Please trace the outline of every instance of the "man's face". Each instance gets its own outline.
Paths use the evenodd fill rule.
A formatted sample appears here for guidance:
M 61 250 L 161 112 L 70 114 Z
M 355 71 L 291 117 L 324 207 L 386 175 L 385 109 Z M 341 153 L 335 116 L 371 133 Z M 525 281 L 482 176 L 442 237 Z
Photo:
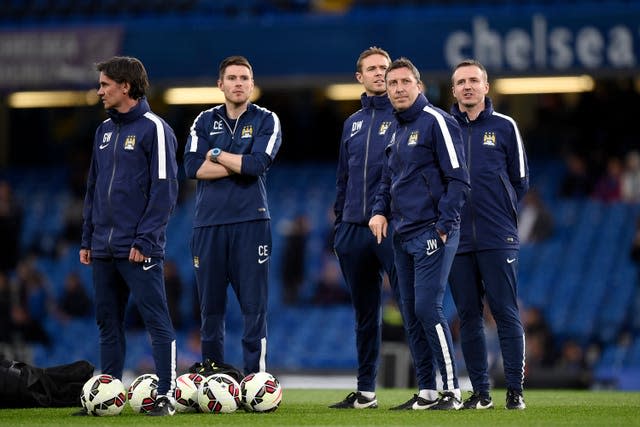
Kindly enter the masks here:
M 489 85 L 481 69 L 474 65 L 459 67 L 454 73 L 452 77 L 452 93 L 454 97 L 460 105 L 467 109 L 472 108 L 479 104 L 484 104 L 484 99 L 489 89 Z
M 384 78 L 386 70 L 389 66 L 389 62 L 387 58 L 380 54 L 372 54 L 362 59 L 361 64 L 361 71 L 356 73 L 356 77 L 359 83 L 363 84 L 366 93 L 370 96 L 383 95 L 386 91 L 386 86 Z
M 249 68 L 241 65 L 230 65 L 225 69 L 223 78 L 218 80 L 218 87 L 224 94 L 226 101 L 235 105 L 241 105 L 247 103 L 254 87 L 253 79 Z
M 409 68 L 403 67 L 389 71 L 386 76 L 387 92 L 390 100 L 394 108 L 398 111 L 403 111 L 411 107 L 421 92 L 421 85 Z
M 97 94 L 101 99 L 105 109 L 115 109 L 119 111 L 125 104 L 129 98 L 128 93 L 130 86 L 128 83 L 118 83 L 107 76 L 101 71 L 99 78 L 99 86 Z

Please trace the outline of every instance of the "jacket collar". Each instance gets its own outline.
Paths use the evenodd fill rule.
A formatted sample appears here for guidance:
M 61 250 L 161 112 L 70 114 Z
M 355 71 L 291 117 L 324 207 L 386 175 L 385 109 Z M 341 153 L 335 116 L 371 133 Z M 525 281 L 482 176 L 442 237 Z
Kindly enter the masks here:
M 382 95 L 374 96 L 368 96 L 365 92 L 361 96 L 361 102 L 363 109 L 386 109 L 390 108 L 391 103 L 386 93 Z
M 226 112 L 226 104 L 222 103 L 214 108 L 215 112 L 223 118 L 228 120 L 228 116 Z M 247 106 L 247 108 L 245 112 L 240 115 L 242 116 L 247 113 L 254 110 L 256 108 L 255 105 L 250 102 L 249 102 Z
M 429 103 L 427 99 L 424 94 L 420 93 L 413 104 L 407 110 L 401 111 L 394 111 L 394 114 L 399 122 L 402 123 L 411 122 L 416 120 L 421 112 Z
M 485 109 L 481 112 L 476 120 L 482 120 L 489 116 L 493 114 L 494 110 L 492 101 L 490 97 L 486 96 L 485 99 Z M 457 118 L 461 121 L 465 123 L 470 122 L 467 113 L 460 110 L 458 104 L 454 103 L 452 106 L 450 111 L 453 116 Z
M 150 107 L 145 97 L 141 97 L 138 102 L 132 109 L 125 113 L 121 113 L 114 109 L 107 110 L 107 113 L 114 122 L 123 124 L 132 122 L 136 120 L 146 113 L 150 111 Z

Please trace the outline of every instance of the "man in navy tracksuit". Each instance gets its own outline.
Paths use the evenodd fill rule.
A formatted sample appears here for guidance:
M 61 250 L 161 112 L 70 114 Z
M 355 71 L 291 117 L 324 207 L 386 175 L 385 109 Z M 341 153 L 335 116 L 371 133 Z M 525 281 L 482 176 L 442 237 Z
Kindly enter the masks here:
M 164 284 L 163 263 L 167 224 L 176 202 L 178 189 L 176 156 L 177 142 L 173 131 L 166 122 L 152 112 L 144 95 L 148 87 L 147 74 L 141 62 L 134 58 L 116 57 L 96 65 L 100 73 L 98 94 L 109 116 L 96 130 L 83 213 L 84 218 L 80 256 L 80 263 L 93 265 L 93 279 L 95 291 L 96 317 L 100 335 L 101 372 L 121 379 L 125 361 L 125 310 L 129 295 L 133 297 L 151 337 L 152 351 L 158 377 L 158 397 L 149 415 L 174 415 L 173 392 L 175 385 L 176 349 L 174 329 L 169 314 Z
M 393 238 L 397 274 L 405 313 L 413 307 L 427 338 L 427 344 L 438 364 L 444 390 L 436 401 L 430 403 L 428 409 L 442 410 L 459 409 L 461 401 L 450 330 L 443 312 L 442 303 L 450 267 L 458 245 L 460 212 L 469 190 L 469 177 L 465 162 L 460 129 L 453 117 L 429 103 L 423 94 L 419 71 L 407 58 L 400 58 L 392 63 L 386 74 L 387 92 L 395 111 L 396 121 L 393 125 L 391 141 L 386 149 L 388 165 L 378 190 L 369 225 L 379 243 L 387 234 L 387 216 L 390 216 L 395 232 Z
M 378 245 L 367 225 L 370 218 L 373 201 L 386 159 L 384 154 L 390 125 L 395 120 L 392 113 L 393 109 L 386 93 L 385 72 L 391 62 L 387 52 L 377 47 L 371 47 L 360 54 L 356 64 L 356 77 L 366 90 L 361 97 L 362 108 L 348 118 L 344 124 L 340 147 L 334 210 L 336 216 L 334 248 L 351 295 L 352 303 L 355 311 L 358 364 L 357 391 L 351 393 L 342 401 L 330 406 L 337 409 L 353 408 L 360 409 L 378 407 L 375 394 L 377 370 L 381 341 L 382 274 L 387 273 L 396 300 L 401 307 L 398 291 L 396 272 L 393 261 L 393 248 L 389 238 Z M 431 353 L 415 354 L 413 342 L 421 339 L 425 342 L 423 331 L 419 327 L 407 328 L 412 355 L 417 356 L 416 369 L 421 391 L 427 397 L 427 389 L 436 389 Z M 397 409 L 412 409 L 418 398 L 417 394 L 405 407 Z M 410 318 L 417 323 L 412 309 Z M 414 409 L 423 409 L 419 402 Z
M 472 188 L 469 199 L 462 211 L 460 244 L 449 277 L 452 293 L 460 319 L 460 333 L 464 359 L 474 392 L 463 404 L 465 409 L 485 409 L 494 407 L 490 396 L 487 354 L 483 325 L 483 299 L 485 297 L 497 326 L 507 386 L 506 408 L 511 409 L 525 409 L 525 404 L 522 395 L 524 372 L 524 330 L 520 319 L 517 298 L 517 273 L 519 246 L 517 223 L 518 203 L 526 193 L 529 181 L 527 160 L 522 140 L 515 121 L 509 117 L 494 111 L 490 97 L 486 97 L 489 87 L 486 70 L 478 61 L 466 60 L 455 66 L 452 78 L 452 90 L 457 103 L 450 109 L 462 127 Z
M 231 285 L 238 299 L 244 319 L 244 331 L 242 340 L 245 374 L 266 370 L 268 274 L 271 256 L 271 232 L 266 190 L 266 173 L 274 160 L 281 144 L 280 121 L 275 113 L 251 103 L 249 99 L 254 87 L 252 68 L 246 57 L 232 56 L 222 61 L 219 68 L 218 86 L 225 96 L 225 104 L 200 112 L 192 125 L 185 149 L 184 164 L 187 176 L 197 179 L 196 200 L 191 249 L 201 311 L 201 333 L 203 362 L 206 370 L 213 364 L 224 364 L 225 317 L 228 285 Z

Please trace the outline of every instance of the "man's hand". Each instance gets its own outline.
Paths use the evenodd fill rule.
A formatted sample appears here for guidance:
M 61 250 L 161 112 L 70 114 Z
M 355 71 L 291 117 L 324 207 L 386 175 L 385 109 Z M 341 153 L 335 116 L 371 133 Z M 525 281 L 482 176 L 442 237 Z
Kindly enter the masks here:
M 132 247 L 130 251 L 129 257 L 129 261 L 131 262 L 140 263 L 144 261 L 146 257 L 136 248 Z
M 436 232 L 437 230 L 439 236 L 443 243 L 446 243 L 448 237 L 447 233 L 443 233 L 439 230 L 436 229 Z
M 368 224 L 370 229 L 376 238 L 378 244 L 380 244 L 387 235 L 387 231 L 388 223 L 386 217 L 382 215 L 379 214 L 372 216 Z
M 91 253 L 90 249 L 80 249 L 79 254 L 79 259 L 81 264 L 87 265 L 91 264 Z

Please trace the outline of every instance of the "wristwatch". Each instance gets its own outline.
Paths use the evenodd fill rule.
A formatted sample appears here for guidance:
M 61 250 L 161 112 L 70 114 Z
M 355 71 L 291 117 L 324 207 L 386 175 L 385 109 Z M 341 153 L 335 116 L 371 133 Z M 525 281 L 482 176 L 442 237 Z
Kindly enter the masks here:
M 217 147 L 211 150 L 210 151 L 210 160 L 217 163 L 218 156 L 220 155 L 222 151 L 221 149 Z

